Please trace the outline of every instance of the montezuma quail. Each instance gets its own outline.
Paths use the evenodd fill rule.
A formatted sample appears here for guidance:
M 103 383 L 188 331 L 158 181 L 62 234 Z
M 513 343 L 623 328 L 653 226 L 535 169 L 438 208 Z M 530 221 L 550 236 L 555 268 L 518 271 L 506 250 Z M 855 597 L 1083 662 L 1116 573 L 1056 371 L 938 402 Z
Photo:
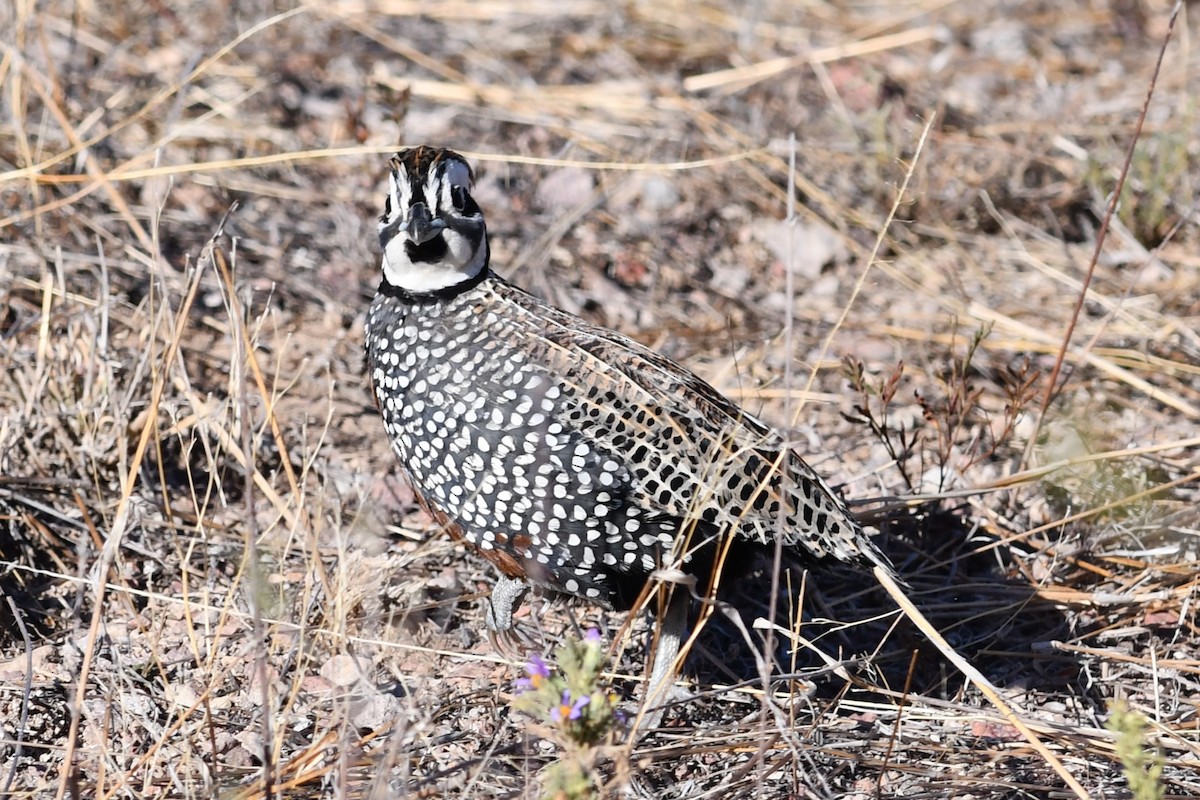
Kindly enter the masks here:
M 471 196 L 472 169 L 460 155 L 444 149 L 418 147 L 400 152 L 390 162 L 389 191 L 378 228 L 383 254 L 382 281 L 366 318 L 366 351 L 375 395 L 395 452 L 433 514 L 490 560 L 501 573 L 488 608 L 487 622 L 494 632 L 506 632 L 529 582 L 616 609 L 630 609 L 653 571 L 670 565 L 699 573 L 711 568 L 715 546 L 726 538 L 766 545 L 782 530 L 784 545 L 809 557 L 871 562 L 888 570 L 885 559 L 821 478 L 773 432 L 687 370 L 626 337 L 558 310 L 505 281 L 490 269 L 485 217 Z M 672 667 L 687 618 L 687 592 L 676 591 L 683 599 L 665 621 L 651 687 Z

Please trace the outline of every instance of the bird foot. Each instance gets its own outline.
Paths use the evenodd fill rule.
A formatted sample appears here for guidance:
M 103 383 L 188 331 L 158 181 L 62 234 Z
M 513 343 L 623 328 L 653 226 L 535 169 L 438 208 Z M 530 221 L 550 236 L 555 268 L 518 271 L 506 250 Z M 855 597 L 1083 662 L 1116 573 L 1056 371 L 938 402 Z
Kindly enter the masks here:
M 488 638 L 493 647 L 502 654 L 509 657 L 520 657 L 522 645 L 527 644 L 513 626 L 513 614 L 518 610 L 530 586 L 527 582 L 519 579 L 502 576 L 495 585 L 485 607 L 485 623 L 488 629 Z

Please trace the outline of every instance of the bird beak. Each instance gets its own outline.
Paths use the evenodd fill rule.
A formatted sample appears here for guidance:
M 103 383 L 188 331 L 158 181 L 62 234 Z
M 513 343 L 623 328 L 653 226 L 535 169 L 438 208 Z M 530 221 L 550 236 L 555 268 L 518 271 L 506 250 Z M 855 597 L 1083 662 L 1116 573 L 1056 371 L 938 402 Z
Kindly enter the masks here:
M 437 236 L 446 228 L 446 224 L 443 220 L 433 217 L 425 203 L 418 202 L 412 205 L 409 210 L 409 219 L 406 232 L 410 241 L 417 245 L 421 245 Z

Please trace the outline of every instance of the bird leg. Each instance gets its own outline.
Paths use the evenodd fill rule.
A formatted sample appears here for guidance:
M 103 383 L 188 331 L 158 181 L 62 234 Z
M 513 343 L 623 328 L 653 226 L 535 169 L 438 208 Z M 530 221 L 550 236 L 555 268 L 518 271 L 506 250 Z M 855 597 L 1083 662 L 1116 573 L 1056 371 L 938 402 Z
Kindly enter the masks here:
M 676 699 L 673 684 L 676 673 L 676 661 L 686 634 L 691 594 L 686 584 L 669 588 L 666 604 L 661 621 L 643 707 L 649 709 L 639 726 L 641 731 L 648 731 L 659 726 L 667 703 Z
M 513 615 L 520 606 L 529 588 L 529 584 L 523 580 L 502 575 L 496 583 L 485 607 L 485 623 L 489 631 L 489 639 L 497 650 L 504 652 L 510 649 L 514 643 L 519 644 L 519 638 L 513 634 Z

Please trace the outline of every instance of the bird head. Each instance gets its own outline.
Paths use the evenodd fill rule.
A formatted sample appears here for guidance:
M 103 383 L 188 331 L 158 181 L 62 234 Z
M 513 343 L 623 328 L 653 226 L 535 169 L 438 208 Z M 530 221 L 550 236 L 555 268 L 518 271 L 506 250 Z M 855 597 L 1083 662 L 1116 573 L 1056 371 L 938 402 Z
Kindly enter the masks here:
M 439 293 L 478 278 L 487 268 L 489 255 L 485 223 L 482 212 L 470 195 L 473 176 L 468 162 L 454 151 L 422 146 L 399 151 L 390 161 L 388 193 L 378 227 L 383 256 L 382 266 L 385 282 L 413 295 Z

